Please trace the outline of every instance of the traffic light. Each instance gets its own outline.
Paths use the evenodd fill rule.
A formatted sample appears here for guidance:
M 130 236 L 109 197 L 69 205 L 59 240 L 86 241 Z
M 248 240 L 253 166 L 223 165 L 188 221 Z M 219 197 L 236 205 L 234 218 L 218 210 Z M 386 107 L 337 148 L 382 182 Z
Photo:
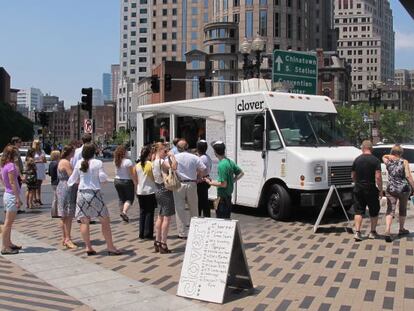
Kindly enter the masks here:
M 83 96 L 81 98 L 81 103 L 82 101 L 81 108 L 83 110 L 88 111 L 90 120 L 92 117 L 92 105 L 93 97 L 92 92 L 93 94 L 93 89 L 91 88 L 82 88 L 81 92 Z
M 160 84 L 159 77 L 157 75 L 153 75 L 152 77 L 151 75 L 151 89 L 153 93 L 159 93 L 160 89 Z
M 206 91 L 206 79 L 203 75 L 203 77 L 200 77 L 198 78 L 199 82 L 199 90 L 201 93 L 205 93 Z
M 164 77 L 164 87 L 165 91 L 171 91 L 172 87 L 172 78 L 171 74 L 165 74 Z

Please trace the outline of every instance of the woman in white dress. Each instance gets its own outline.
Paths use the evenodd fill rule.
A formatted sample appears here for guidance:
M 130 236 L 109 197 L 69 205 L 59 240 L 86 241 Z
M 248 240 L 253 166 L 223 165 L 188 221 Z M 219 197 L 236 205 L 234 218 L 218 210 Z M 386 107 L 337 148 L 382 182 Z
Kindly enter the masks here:
M 34 140 L 32 144 L 32 148 L 35 150 L 34 157 L 34 161 L 36 165 L 37 173 L 37 188 L 35 194 L 34 203 L 38 204 L 43 205 L 42 201 L 41 200 L 41 187 L 43 182 L 46 178 L 46 169 L 45 165 L 46 161 L 46 156 L 45 152 L 41 149 L 41 144 L 39 140 Z
M 81 221 L 80 230 L 87 249 L 87 255 L 92 256 L 98 254 L 93 248 L 90 239 L 90 232 L 89 225 L 91 219 L 99 218 L 102 229 L 102 233 L 106 241 L 108 255 L 113 256 L 121 255 L 123 253 L 114 247 L 113 243 L 108 209 L 105 205 L 101 192 L 101 183 L 106 182 L 108 178 L 107 174 L 103 171 L 103 162 L 94 158 L 96 149 L 94 144 L 89 143 L 83 145 L 82 156 L 82 160 L 78 161 L 67 183 L 69 187 L 73 186 L 75 183 L 79 182 L 76 204 L 76 208 L 75 217 Z

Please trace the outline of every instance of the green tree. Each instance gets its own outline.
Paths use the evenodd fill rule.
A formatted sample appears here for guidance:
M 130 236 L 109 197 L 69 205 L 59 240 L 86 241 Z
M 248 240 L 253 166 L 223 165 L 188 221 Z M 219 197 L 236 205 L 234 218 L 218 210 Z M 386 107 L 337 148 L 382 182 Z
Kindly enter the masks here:
M 380 110 L 379 132 L 382 139 L 390 143 L 403 143 L 411 141 L 413 136 L 412 117 L 408 113 L 394 110 Z
M 129 135 L 127 131 L 125 129 L 121 128 L 120 130 L 116 132 L 112 142 L 117 145 L 125 144 L 129 142 Z
M 364 140 L 371 137 L 371 123 L 364 122 L 364 116 L 371 116 L 373 111 L 369 104 L 363 103 L 350 106 L 337 108 L 338 114 L 338 120 L 341 127 L 345 134 L 353 144 L 358 145 Z M 380 118 L 378 125 L 380 139 L 392 143 L 400 142 L 401 143 L 412 140 L 413 134 L 413 118 L 405 112 L 381 109 L 379 111 Z
M 365 104 L 356 105 L 343 107 L 337 107 L 338 115 L 338 121 L 345 135 L 353 144 L 358 145 L 365 139 L 370 138 L 370 126 L 368 122 L 364 122 L 364 115 L 369 115 L 370 110 L 369 105 Z
M 4 103 L 0 103 L 0 149 L 2 150 L 10 141 L 13 136 L 18 136 L 24 141 L 28 141 L 33 139 L 33 124 L 30 120 L 19 113 L 13 110 L 9 105 Z

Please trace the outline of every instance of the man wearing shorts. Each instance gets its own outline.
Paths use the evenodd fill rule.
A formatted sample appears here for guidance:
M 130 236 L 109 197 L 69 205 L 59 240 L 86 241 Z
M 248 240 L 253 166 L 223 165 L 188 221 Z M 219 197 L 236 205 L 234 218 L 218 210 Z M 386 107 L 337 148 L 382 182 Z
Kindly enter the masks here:
M 368 236 L 369 239 L 374 239 L 378 237 L 376 229 L 380 207 L 379 199 L 383 196 L 382 184 L 381 165 L 380 161 L 376 157 L 372 155 L 372 143 L 368 140 L 364 140 L 361 146 L 362 154 L 356 158 L 352 166 L 352 178 L 355 184 L 353 192 L 354 200 L 354 205 L 355 215 L 354 219 L 355 225 L 355 241 L 362 241 L 361 229 L 362 221 L 362 216 L 365 212 L 366 206 L 368 206 L 371 223 L 371 231 Z

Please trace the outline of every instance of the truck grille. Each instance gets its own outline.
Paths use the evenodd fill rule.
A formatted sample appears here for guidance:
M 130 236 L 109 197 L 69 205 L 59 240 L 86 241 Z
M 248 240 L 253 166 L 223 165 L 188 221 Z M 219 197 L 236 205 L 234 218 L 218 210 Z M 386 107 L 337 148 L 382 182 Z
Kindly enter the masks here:
M 333 185 L 337 186 L 350 185 L 352 184 L 352 179 L 351 175 L 352 167 L 350 166 L 333 166 L 328 168 L 328 182 L 329 186 Z

